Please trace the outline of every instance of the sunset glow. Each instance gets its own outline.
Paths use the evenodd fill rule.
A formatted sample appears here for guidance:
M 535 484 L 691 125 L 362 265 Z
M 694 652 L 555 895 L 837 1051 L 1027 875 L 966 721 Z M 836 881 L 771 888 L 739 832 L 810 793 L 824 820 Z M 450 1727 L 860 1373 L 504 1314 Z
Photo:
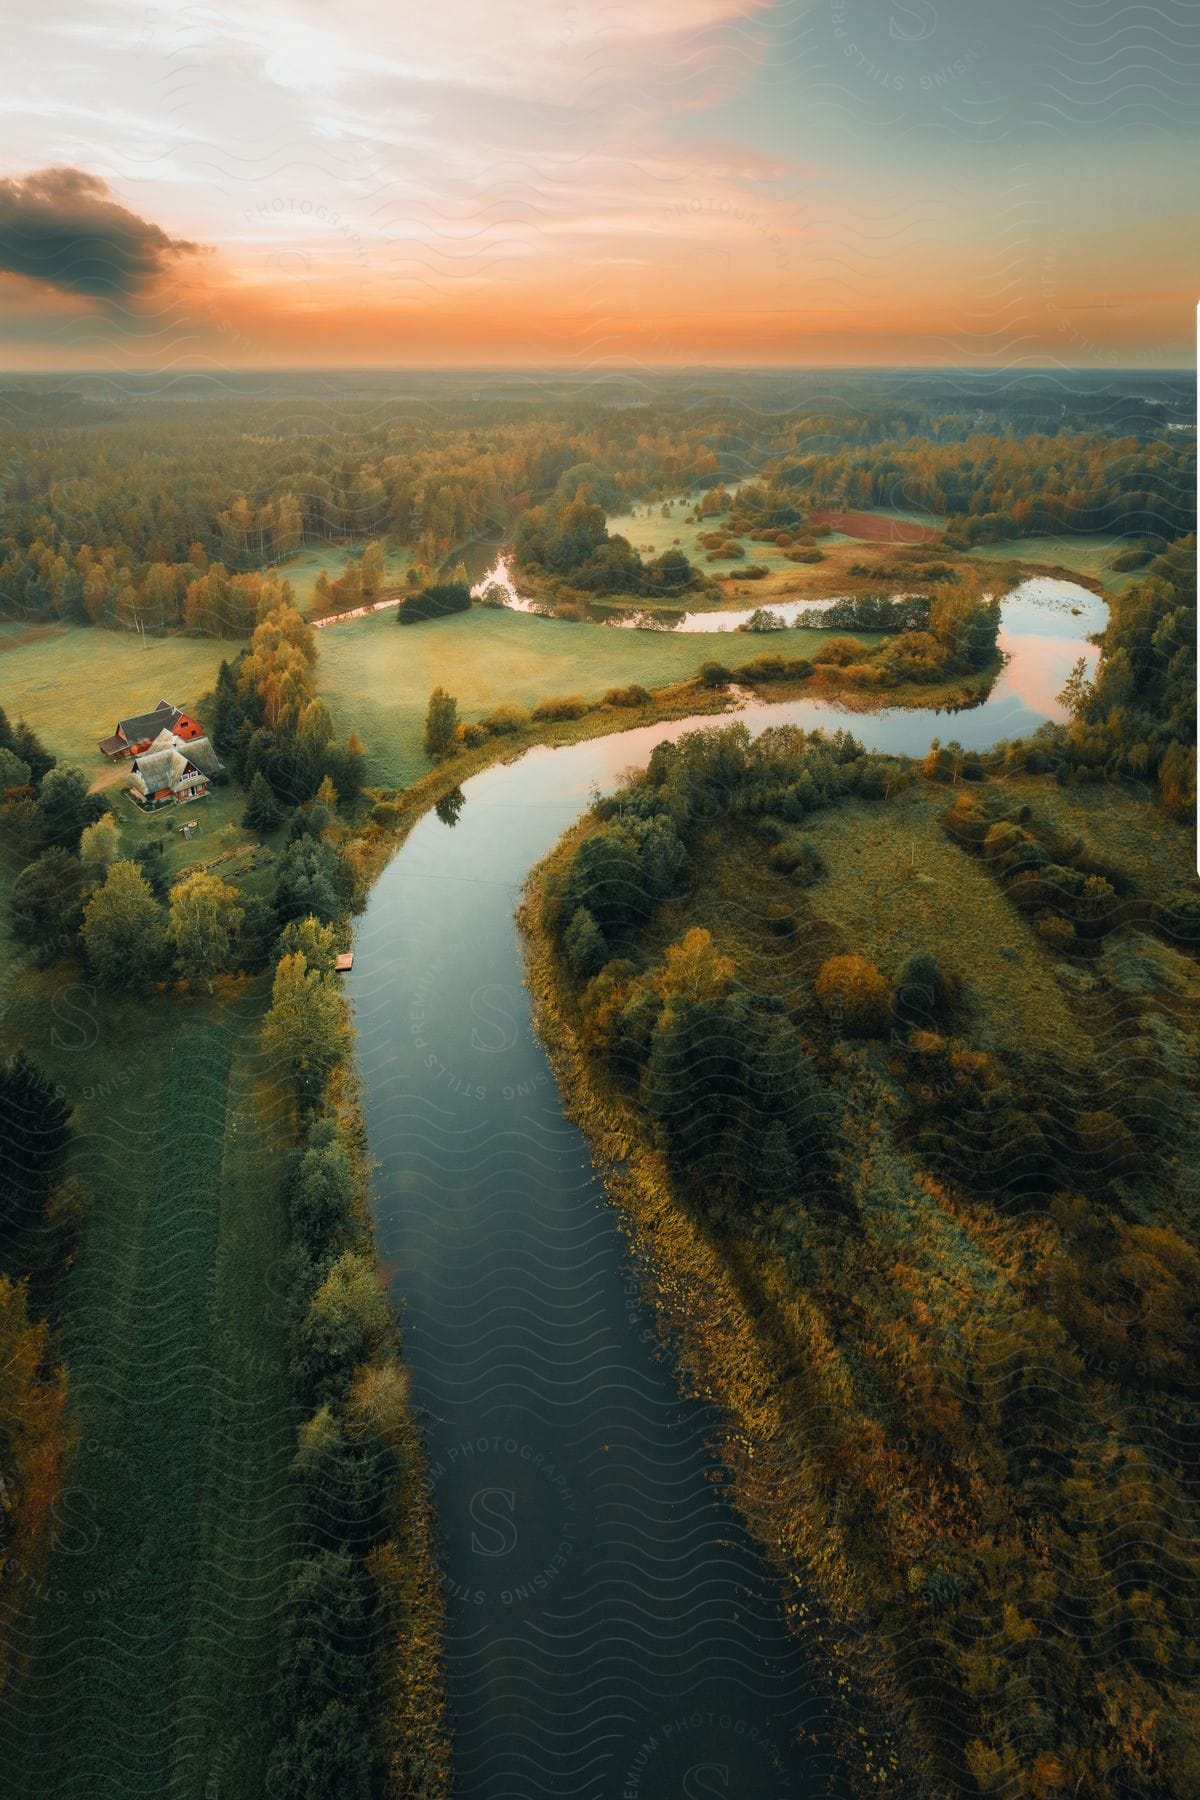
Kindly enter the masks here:
M 301 0 L 250 11 L 104 0 L 87 11 L 30 13 L 10 26 L 11 79 L 0 112 L 0 353 L 9 368 L 542 364 L 907 363 L 1157 366 L 1190 362 L 1192 299 L 1180 215 L 1191 130 L 1155 42 L 1113 74 L 1099 30 L 1066 48 L 1029 4 L 1005 10 L 1004 29 L 979 0 L 940 17 L 933 6 L 768 5 L 749 0 L 652 0 L 635 8 L 450 0 L 414 21 L 373 0 L 329 11 Z M 90 278 L 97 242 L 85 233 L 104 216 L 126 243 L 141 231 L 154 249 L 108 281 Z M 50 230 L 80 238 L 79 257 L 37 258 Z

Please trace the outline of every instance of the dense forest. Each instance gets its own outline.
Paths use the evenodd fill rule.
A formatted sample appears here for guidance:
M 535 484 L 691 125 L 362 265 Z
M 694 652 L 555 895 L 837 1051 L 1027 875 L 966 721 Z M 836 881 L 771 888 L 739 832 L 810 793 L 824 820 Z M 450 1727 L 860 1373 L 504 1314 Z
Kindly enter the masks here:
M 1200 1724 L 1194 1702 L 1200 1596 L 1194 1456 L 1200 1371 L 1194 1296 L 1200 1273 L 1200 1202 L 1192 1173 L 1200 1094 L 1186 1044 L 1200 934 L 1189 829 L 1195 798 L 1194 541 L 1175 544 L 1115 606 L 1096 682 L 1072 677 L 1069 723 L 978 755 L 936 742 L 921 762 L 866 753 L 850 734 L 736 726 L 663 744 L 544 864 L 530 903 L 534 941 L 552 947 L 548 975 L 534 957 L 544 1025 L 583 1124 L 605 1151 L 693 1379 L 731 1414 L 726 1456 L 740 1501 L 795 1588 L 801 1633 L 815 1593 L 843 1670 L 902 1720 L 915 1791 L 1183 1797 L 1200 1781 Z
M 899 505 L 951 517 L 951 541 L 963 545 L 1021 535 L 1112 530 L 1160 545 L 1186 529 L 1194 486 L 1194 437 L 1166 433 L 1175 401 L 1139 399 L 1112 382 L 1066 394 L 1034 383 L 1028 388 L 858 377 L 836 401 L 810 380 L 781 379 L 766 406 L 754 377 L 705 386 L 668 383 L 649 401 L 600 383 L 598 393 L 477 391 L 448 379 L 437 403 L 378 394 L 312 398 L 278 378 L 263 396 L 230 390 L 217 398 L 185 382 L 168 392 L 19 388 L 0 396 L 4 508 L 0 545 L 0 608 L 8 618 L 58 618 L 130 629 L 247 635 L 280 598 L 270 568 L 303 545 L 383 539 L 407 547 L 430 578 L 455 549 L 480 536 L 518 534 L 519 555 L 591 592 L 671 592 L 688 584 L 687 567 L 662 557 L 647 569 L 624 541 L 610 543 L 595 517 L 559 515 L 579 501 L 606 508 L 756 476 L 740 504 L 751 527 L 782 528 L 830 506 Z

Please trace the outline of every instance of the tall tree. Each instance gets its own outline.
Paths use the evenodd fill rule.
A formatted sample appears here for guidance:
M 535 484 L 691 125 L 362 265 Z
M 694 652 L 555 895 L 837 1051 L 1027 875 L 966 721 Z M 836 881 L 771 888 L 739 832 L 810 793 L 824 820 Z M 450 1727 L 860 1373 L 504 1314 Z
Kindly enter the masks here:
M 272 992 L 272 1005 L 264 1023 L 261 1040 L 266 1053 L 276 1061 L 280 1074 L 291 1085 L 303 1108 L 316 1102 L 329 1074 L 349 1048 L 350 1032 L 345 1005 L 331 977 L 309 967 L 306 956 L 300 951 L 282 956 L 276 969 Z
M 181 974 L 190 981 L 206 981 L 211 994 L 213 975 L 231 966 L 234 956 L 234 946 L 244 914 L 242 898 L 236 888 L 210 872 L 201 871 L 176 884 L 171 890 L 167 931 Z
M 427 755 L 434 758 L 444 756 L 454 743 L 458 720 L 457 700 L 440 686 L 433 690 L 428 703 L 424 736 L 424 747 Z
M 140 986 L 162 971 L 166 952 L 163 914 L 141 870 L 131 861 L 121 860 L 111 865 L 104 884 L 93 892 L 84 909 L 83 936 L 89 964 L 103 984 L 116 988 Z

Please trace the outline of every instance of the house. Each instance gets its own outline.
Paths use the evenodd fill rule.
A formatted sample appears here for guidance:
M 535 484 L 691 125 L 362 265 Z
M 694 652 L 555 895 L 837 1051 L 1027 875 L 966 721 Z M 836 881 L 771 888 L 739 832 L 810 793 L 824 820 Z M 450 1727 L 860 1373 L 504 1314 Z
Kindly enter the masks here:
M 181 804 L 207 795 L 210 780 L 221 771 L 221 765 L 208 738 L 204 735 L 186 741 L 165 726 L 132 761 L 130 795 L 139 805 L 151 809 L 170 804 Z
M 155 738 L 165 729 L 187 743 L 204 737 L 204 728 L 200 723 L 166 700 L 160 699 L 152 711 L 117 721 L 114 735 L 99 741 L 98 747 L 102 754 L 113 761 L 136 755 L 149 748 Z

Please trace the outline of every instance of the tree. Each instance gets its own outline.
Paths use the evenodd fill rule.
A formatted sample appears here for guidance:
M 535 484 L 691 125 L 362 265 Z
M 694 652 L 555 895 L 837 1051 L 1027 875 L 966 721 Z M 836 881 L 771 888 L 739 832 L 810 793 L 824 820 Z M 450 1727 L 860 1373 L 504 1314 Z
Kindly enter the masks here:
M 851 1035 L 868 1036 L 880 1034 L 886 1027 L 890 999 L 887 981 L 869 960 L 858 955 L 846 955 L 827 959 L 818 973 L 815 984 L 816 997 L 831 1024 Z
M 170 895 L 167 935 L 173 947 L 180 972 L 189 981 L 206 981 L 211 994 L 213 975 L 230 966 L 233 959 L 233 948 L 244 914 L 242 898 L 235 888 L 211 872 L 200 871 L 175 885 Z
M 372 541 L 364 548 L 361 564 L 361 584 L 363 597 L 373 599 L 382 591 L 385 575 L 385 562 L 381 545 L 376 541 Z
M 595 976 L 609 959 L 608 946 L 592 915 L 582 906 L 575 910 L 564 934 L 563 945 L 568 967 L 577 981 L 584 982 Z
M 390 1317 L 387 1300 L 377 1281 L 372 1262 L 349 1248 L 335 1258 L 312 1300 L 301 1331 L 301 1354 L 304 1375 L 318 1391 L 331 1384 L 344 1388 L 354 1370 L 379 1346 L 389 1329 Z
M 428 705 L 425 725 L 424 742 L 425 753 L 433 758 L 444 756 L 453 747 L 458 720 L 457 700 L 439 685 L 431 694 Z
M 274 977 L 271 1008 L 263 1025 L 262 1042 L 265 1052 L 277 1061 L 282 1077 L 291 1084 L 303 1108 L 312 1105 L 318 1097 L 330 1072 L 349 1050 L 350 1032 L 345 1005 L 331 978 L 309 967 L 303 951 L 282 955 Z
M 1075 663 L 1063 688 L 1055 698 L 1072 719 L 1079 720 L 1086 716 L 1095 695 L 1094 686 L 1088 677 L 1086 659 L 1081 658 Z
M 111 865 L 103 885 L 95 889 L 84 908 L 83 935 L 88 962 L 103 984 L 118 988 L 141 985 L 161 970 L 166 951 L 163 915 L 142 872 L 132 861 L 120 860 Z
M 104 871 L 117 858 L 120 840 L 120 827 L 115 816 L 109 811 L 82 831 L 79 853 L 81 864 Z
M 342 912 L 342 866 L 336 850 L 327 840 L 306 834 L 289 843 L 280 861 L 275 897 L 276 909 L 281 925 L 309 916 L 328 924 Z
M 61 1175 L 70 1142 L 70 1109 L 41 1070 L 20 1051 L 0 1065 L 0 1144 L 4 1145 L 0 1162 L 0 1221 L 7 1225 L 25 1215 L 42 1213 L 48 1194 Z
M 62 849 L 51 849 L 23 868 L 14 881 L 9 902 L 9 926 L 16 941 L 33 952 L 35 962 L 45 965 L 75 948 L 82 925 L 84 904 L 95 880 L 75 856 Z
M 47 845 L 75 851 L 85 827 L 97 820 L 108 810 L 108 803 L 102 796 L 90 794 L 88 778 L 81 770 L 68 767 L 54 767 L 42 779 L 37 803 L 40 829 Z
M 253 775 L 242 820 L 243 828 L 265 835 L 278 828 L 284 818 L 284 812 L 264 774 L 259 770 Z
M 0 744 L 0 792 L 29 785 L 31 778 L 31 767 L 6 746 Z
M 288 922 L 280 934 L 280 954 L 304 953 L 310 969 L 315 969 L 324 975 L 335 972 L 337 950 L 334 927 L 310 916 Z

